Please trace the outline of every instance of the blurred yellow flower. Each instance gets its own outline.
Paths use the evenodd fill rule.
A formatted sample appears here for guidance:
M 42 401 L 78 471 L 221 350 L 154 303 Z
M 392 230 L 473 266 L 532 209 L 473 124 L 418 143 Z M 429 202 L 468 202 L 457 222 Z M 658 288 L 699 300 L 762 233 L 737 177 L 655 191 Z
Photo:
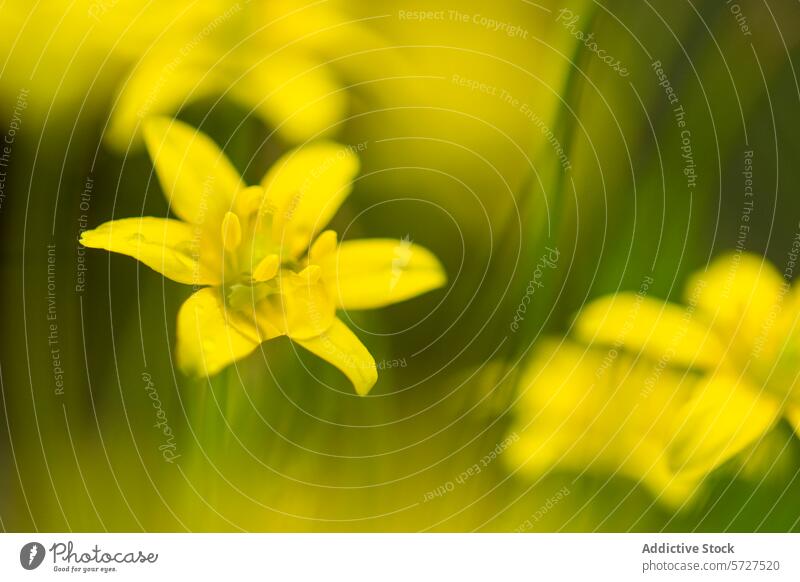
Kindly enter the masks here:
M 381 46 L 381 40 L 331 7 L 310 7 L 298 2 L 233 2 L 216 0 L 191 7 L 167 24 L 166 34 L 153 40 L 134 64 L 128 77 L 120 86 L 106 134 L 107 141 L 117 149 L 124 150 L 140 143 L 139 135 L 143 120 L 150 116 L 174 114 L 189 103 L 203 98 L 230 99 L 252 112 L 290 141 L 302 141 L 332 132 L 344 114 L 347 101 L 345 92 L 329 60 L 335 57 L 337 48 L 331 43 L 350 37 L 350 49 Z M 99 16 L 104 20 L 123 13 L 116 7 Z M 332 41 L 331 29 L 338 33 Z
M 351 181 L 359 169 L 358 157 L 347 147 L 330 142 L 319 142 L 287 152 L 267 173 L 259 186 L 246 187 L 228 159 L 207 136 L 180 122 L 165 118 L 153 118 L 146 124 L 144 137 L 172 211 L 181 219 L 142 217 L 114 220 L 82 234 L 81 244 L 131 256 L 174 281 L 200 287 L 179 310 L 177 332 L 177 363 L 189 375 L 212 375 L 253 351 L 261 342 L 283 335 L 339 368 L 350 379 L 359 395 L 367 393 L 378 379 L 375 362 L 361 342 L 336 316 L 335 309 L 369 309 L 402 301 L 444 285 L 446 278 L 438 259 L 425 248 L 403 240 L 369 239 L 338 243 L 335 231 L 322 231 L 351 190 Z
M 766 434 L 783 415 L 800 431 L 800 335 L 796 329 L 800 313 L 800 293 L 770 265 L 756 256 L 740 253 L 719 257 L 706 271 L 695 274 L 687 286 L 685 307 L 646 297 L 647 292 L 615 294 L 588 304 L 576 318 L 572 339 L 547 341 L 525 373 L 515 429 L 523 437 L 510 456 L 523 471 L 538 474 L 559 466 L 575 471 L 614 472 L 638 481 L 668 505 L 680 506 L 697 490 L 704 477 Z

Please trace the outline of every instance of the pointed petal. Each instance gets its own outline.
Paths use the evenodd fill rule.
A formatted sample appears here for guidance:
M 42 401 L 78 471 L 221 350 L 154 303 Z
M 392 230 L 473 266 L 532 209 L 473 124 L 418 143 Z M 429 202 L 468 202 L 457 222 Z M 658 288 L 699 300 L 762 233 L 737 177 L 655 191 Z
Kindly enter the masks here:
M 751 365 L 754 372 L 763 382 L 778 393 L 787 395 L 789 401 L 800 404 L 800 368 L 796 365 L 800 360 L 800 285 L 795 284 L 793 288 L 787 281 L 782 288 L 777 300 L 764 323 L 761 333 L 752 341 Z
M 694 389 L 693 395 L 675 415 L 674 436 L 668 444 L 668 453 L 670 464 L 676 473 L 690 475 L 706 474 L 727 461 L 770 430 L 780 415 L 780 407 L 772 397 L 733 375 L 717 374 L 700 382 Z
M 203 133 L 179 121 L 165 118 L 152 118 L 146 123 L 144 135 L 148 149 L 153 160 L 165 194 L 173 212 L 185 221 L 201 227 L 214 237 L 219 237 L 221 223 L 227 211 L 235 211 L 236 194 L 245 187 L 236 170 L 215 143 Z
M 323 268 L 327 282 L 339 306 L 345 309 L 369 309 L 385 306 L 412 298 L 442 286 L 446 283 L 446 274 L 438 259 L 428 249 L 405 240 L 385 239 L 363 239 L 341 243 L 337 252 L 324 259 Z
M 86 247 L 99 248 L 133 257 L 168 278 L 181 283 L 196 285 L 212 285 L 219 284 L 221 280 L 221 258 L 211 249 L 204 248 L 196 228 L 178 220 L 147 217 L 129 218 L 107 222 L 95 229 L 83 232 L 80 241 Z
M 665 360 L 678 366 L 706 368 L 716 366 L 724 357 L 724 350 L 716 336 L 709 328 L 697 321 L 691 309 L 655 300 L 631 293 L 622 293 L 598 299 L 589 304 L 579 313 L 573 328 L 575 336 L 585 342 L 622 346 L 634 352 L 642 352 L 656 360 Z
M 120 89 L 114 103 L 109 126 L 104 137 L 109 144 L 118 151 L 124 152 L 131 148 L 139 148 L 143 145 L 140 132 L 143 120 L 156 116 L 171 116 L 193 101 L 224 91 L 227 85 L 214 68 L 216 57 L 199 47 L 192 51 L 191 59 L 177 62 L 176 57 L 182 47 L 170 42 L 153 49 L 152 54 L 138 62 Z
M 250 354 L 262 340 L 254 331 L 251 325 L 247 325 L 241 314 L 227 308 L 219 288 L 205 288 L 192 295 L 182 306 L 178 314 L 176 356 L 179 368 L 186 374 L 192 376 L 213 376 L 233 362 Z
M 297 257 L 304 252 L 315 235 L 325 227 L 352 189 L 351 183 L 360 168 L 357 156 L 347 147 L 329 142 L 319 142 L 287 153 L 271 168 L 262 181 L 267 203 L 273 215 L 272 228 L 272 239 L 286 250 L 283 255 Z
M 243 74 L 230 89 L 231 96 L 245 107 L 256 114 L 291 142 L 303 142 L 332 132 L 344 115 L 346 103 L 346 94 L 324 64 L 307 60 L 285 49 L 266 58 L 259 54 L 257 62 L 243 70 Z
M 366 395 L 377 381 L 377 368 L 374 360 L 368 350 L 344 323 L 337 318 L 323 334 L 313 338 L 294 341 L 306 349 L 335 366 L 346 375 L 359 395 Z
M 698 272 L 690 280 L 686 288 L 687 301 L 692 301 L 697 305 L 698 313 L 727 342 L 736 350 L 736 357 L 747 358 L 757 342 L 762 342 L 765 334 L 774 323 L 769 315 L 779 300 L 784 282 L 780 275 L 771 264 L 761 257 L 746 253 L 740 254 L 730 253 L 717 258 L 705 272 Z

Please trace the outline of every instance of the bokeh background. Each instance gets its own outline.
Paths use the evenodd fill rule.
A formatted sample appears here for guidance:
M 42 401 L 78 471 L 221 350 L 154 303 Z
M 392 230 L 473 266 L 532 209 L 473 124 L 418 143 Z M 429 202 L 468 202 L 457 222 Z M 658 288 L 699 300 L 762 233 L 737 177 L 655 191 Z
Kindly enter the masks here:
M 781 266 L 800 226 L 800 156 L 798 58 L 800 4 L 781 1 L 500 1 L 276 2 L 131 2 L 123 0 L 32 2 L 9 0 L 1 4 L 0 99 L 1 161 L 0 528 L 7 531 L 512 531 L 537 514 L 531 531 L 800 530 L 800 444 L 786 425 L 770 436 L 783 458 L 766 470 L 713 472 L 702 497 L 678 511 L 659 505 L 637 483 L 618 477 L 552 471 L 533 483 L 498 458 L 469 479 L 455 479 L 505 441 L 514 412 L 518 373 L 545 334 L 562 333 L 582 304 L 605 293 L 637 288 L 644 273 L 654 273 L 653 297 L 677 298 L 688 275 L 739 241 L 745 150 L 754 151 L 755 207 L 745 248 Z M 344 314 L 384 369 L 372 394 L 359 399 L 339 372 L 278 339 L 209 381 L 188 380 L 174 368 L 175 316 L 190 291 L 129 259 L 79 247 L 78 233 L 113 218 L 169 212 L 135 128 L 156 96 L 173 115 L 211 134 L 252 184 L 288 147 L 324 136 L 359 148 L 363 171 L 333 224 L 346 238 L 407 236 L 439 255 L 450 277 L 446 288 L 378 312 Z M 681 134 L 652 62 L 659 61 L 686 114 L 696 170 L 696 187 L 687 188 Z M 562 254 L 518 329 L 509 326 L 545 246 Z M 152 386 L 174 434 L 174 461 L 166 462 L 152 400 Z M 608 66 L 574 31 L 586 33 L 620 65 Z

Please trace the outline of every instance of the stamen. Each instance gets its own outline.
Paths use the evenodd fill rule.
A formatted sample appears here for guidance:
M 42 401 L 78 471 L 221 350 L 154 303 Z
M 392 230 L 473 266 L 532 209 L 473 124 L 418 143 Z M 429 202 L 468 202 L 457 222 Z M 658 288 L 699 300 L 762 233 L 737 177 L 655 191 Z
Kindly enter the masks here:
M 261 260 L 253 271 L 252 276 L 253 280 L 257 282 L 265 282 L 270 280 L 276 276 L 280 265 L 280 257 L 276 254 L 271 254 Z
M 226 212 L 222 224 L 221 232 L 224 249 L 229 252 L 235 252 L 241 244 L 242 234 L 241 224 L 237 215 L 231 212 Z
M 331 230 L 326 230 L 318 236 L 310 248 L 309 255 L 310 260 L 316 262 L 322 259 L 336 249 L 337 243 L 337 235 L 335 231 Z

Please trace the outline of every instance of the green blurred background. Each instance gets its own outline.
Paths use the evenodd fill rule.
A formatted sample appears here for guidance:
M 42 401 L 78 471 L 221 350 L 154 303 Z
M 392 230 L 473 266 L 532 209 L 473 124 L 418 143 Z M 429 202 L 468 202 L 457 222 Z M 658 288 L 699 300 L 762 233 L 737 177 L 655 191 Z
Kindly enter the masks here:
M 64 1 L 42 5 L 13 0 L 1 5 L 0 126 L 5 133 L 2 191 L 2 299 L 0 473 L 0 527 L 7 531 L 513 531 L 543 507 L 565 486 L 571 493 L 541 515 L 534 531 L 800 530 L 800 445 L 785 426 L 771 436 L 783 459 L 751 473 L 715 472 L 702 498 L 676 515 L 656 504 L 644 490 L 624 479 L 554 472 L 531 484 L 499 459 L 461 484 L 454 480 L 505 439 L 516 391 L 516 372 L 544 332 L 562 332 L 586 300 L 621 289 L 636 289 L 644 276 L 653 275 L 655 297 L 677 297 L 688 274 L 738 242 L 745 150 L 754 150 L 755 208 L 745 248 L 782 265 L 800 225 L 798 111 L 800 88 L 793 64 L 800 40 L 800 5 L 779 1 L 527 2 L 403 2 L 205 2 Z M 346 96 L 340 118 L 326 128 L 327 136 L 362 148 L 362 172 L 333 226 L 347 238 L 409 236 L 441 257 L 450 278 L 447 288 L 378 312 L 345 314 L 378 362 L 400 360 L 406 365 L 386 368 L 370 396 L 359 399 L 338 372 L 278 339 L 208 382 L 185 379 L 172 365 L 176 312 L 190 292 L 129 259 L 79 248 L 78 233 L 113 218 L 168 213 L 147 153 L 103 139 L 127 76 L 157 43 L 198 42 L 224 59 L 229 49 L 254 30 L 270 39 L 265 58 L 286 46 L 299 47 L 328 70 Z M 296 141 L 239 101 L 211 92 L 173 113 L 213 136 L 252 184 Z M 562 258 L 517 332 L 508 326 L 545 246 L 558 247 Z M 658 60 L 687 115 L 697 179 L 688 189 L 675 115 L 652 66 Z M 174 436 L 176 461 L 166 463 L 146 378 L 151 379 Z M 627 69 L 621 76 L 571 33 L 564 10 L 579 18 L 573 29 L 585 32 Z M 206 28 L 225 13 L 219 28 Z

